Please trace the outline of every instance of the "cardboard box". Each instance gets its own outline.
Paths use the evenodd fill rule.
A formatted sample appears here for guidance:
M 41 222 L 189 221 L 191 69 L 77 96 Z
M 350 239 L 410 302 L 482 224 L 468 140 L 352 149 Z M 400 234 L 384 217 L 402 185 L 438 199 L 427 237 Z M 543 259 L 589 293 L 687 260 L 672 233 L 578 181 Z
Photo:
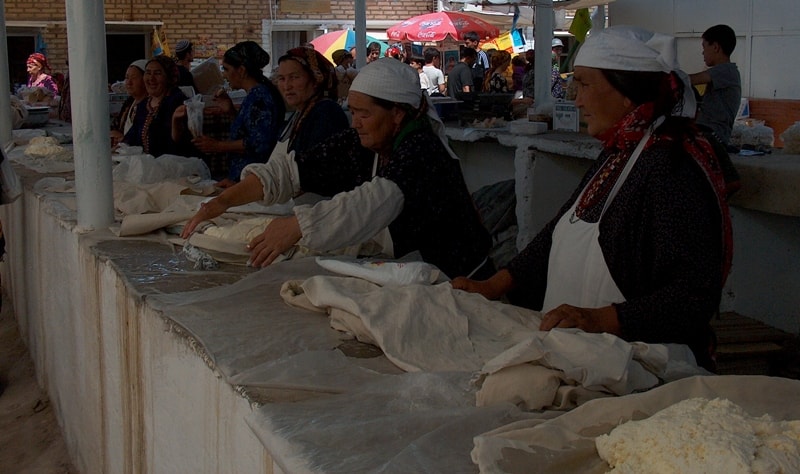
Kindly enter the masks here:
M 573 101 L 558 101 L 554 104 L 553 113 L 553 130 L 570 131 L 575 132 L 579 132 L 579 112 Z

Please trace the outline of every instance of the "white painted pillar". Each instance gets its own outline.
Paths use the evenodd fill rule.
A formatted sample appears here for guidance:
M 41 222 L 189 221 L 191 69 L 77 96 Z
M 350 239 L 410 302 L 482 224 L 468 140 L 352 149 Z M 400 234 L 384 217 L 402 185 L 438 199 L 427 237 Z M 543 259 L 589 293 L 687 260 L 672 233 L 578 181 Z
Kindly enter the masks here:
M 354 22 L 356 41 L 356 58 L 355 58 L 357 67 L 360 68 L 366 65 L 366 49 L 367 45 L 366 38 L 366 0 L 355 0 L 354 4 L 355 14 Z
M 66 0 L 67 29 L 69 46 L 68 50 L 72 113 L 72 128 L 74 149 L 78 223 L 79 228 L 90 230 L 109 226 L 113 221 L 113 199 L 110 140 L 110 117 L 108 95 L 104 3 L 92 0 Z
M 535 27 L 534 31 L 535 45 L 535 55 L 534 72 L 535 76 L 534 93 L 534 109 L 537 114 L 548 114 L 552 113 L 554 101 L 551 90 L 551 78 L 552 62 L 551 57 L 554 21 L 552 0 L 535 0 Z
M 12 140 L 12 117 L 10 97 L 10 79 L 9 64 L 7 46 L 7 39 L 5 15 L 5 4 L 4 0 L 0 0 L 0 66 L 0 84 L 0 115 L 0 146 L 4 147 Z

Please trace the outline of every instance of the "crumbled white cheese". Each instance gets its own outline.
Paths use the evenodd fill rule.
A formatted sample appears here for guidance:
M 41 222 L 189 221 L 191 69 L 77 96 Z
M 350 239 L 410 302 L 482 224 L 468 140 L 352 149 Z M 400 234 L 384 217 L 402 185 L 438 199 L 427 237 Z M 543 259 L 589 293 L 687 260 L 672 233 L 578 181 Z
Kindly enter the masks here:
M 679 473 L 683 474 L 716 472 L 728 474 L 747 473 L 785 473 L 800 472 L 800 421 L 775 421 L 768 415 L 756 418 L 749 415 L 739 406 L 726 399 L 713 399 L 693 398 L 672 405 L 643 420 L 627 422 L 617 427 L 608 434 L 596 438 L 596 447 L 600 457 L 608 463 L 614 473 Z
M 46 158 L 58 161 L 68 161 L 72 159 L 72 153 L 61 146 L 56 138 L 48 136 L 43 137 L 35 137 L 31 139 L 24 152 L 25 155 L 35 158 Z

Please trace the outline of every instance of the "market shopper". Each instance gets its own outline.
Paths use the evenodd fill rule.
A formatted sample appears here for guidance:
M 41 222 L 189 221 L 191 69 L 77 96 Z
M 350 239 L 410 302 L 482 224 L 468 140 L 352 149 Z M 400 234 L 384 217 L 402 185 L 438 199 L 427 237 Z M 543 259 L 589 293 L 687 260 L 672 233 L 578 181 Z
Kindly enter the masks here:
M 191 72 L 192 62 L 194 58 L 194 44 L 186 39 L 177 42 L 175 49 L 176 58 L 176 62 L 178 66 L 179 73 L 178 86 L 191 86 L 196 92 L 197 90 L 194 78 Z
M 126 71 L 124 85 L 128 96 L 123 103 L 118 114 L 111 120 L 111 130 L 110 134 L 112 146 L 116 146 L 123 138 L 133 125 L 136 111 L 139 103 L 148 96 L 144 81 L 144 74 L 147 63 L 147 59 L 139 59 L 130 64 Z
M 464 34 L 464 46 L 475 50 L 477 54 L 476 59 L 471 67 L 473 76 L 472 81 L 475 86 L 475 90 L 479 92 L 487 89 L 482 89 L 487 76 L 492 68 L 491 62 L 486 52 L 480 48 L 480 37 L 477 32 L 471 31 Z
M 473 83 L 473 76 L 471 70 L 471 66 L 476 60 L 477 55 L 475 50 L 471 48 L 464 48 L 462 52 L 462 57 L 449 74 L 447 80 L 447 91 L 449 96 L 456 99 L 461 99 L 466 94 L 470 94 L 475 92 L 475 87 Z
M 227 153 L 228 175 L 217 184 L 221 187 L 227 187 L 238 181 L 243 168 L 250 163 L 266 162 L 275 147 L 283 126 L 285 111 L 284 101 L 275 85 L 263 74 L 263 70 L 270 62 L 269 54 L 253 41 L 244 41 L 237 44 L 225 52 L 222 62 L 223 75 L 233 89 L 244 89 L 247 93 L 238 111 L 224 89 L 219 90 L 214 96 L 214 104 L 221 108 L 222 113 L 233 118 L 227 140 L 218 140 L 205 135 L 200 135 L 192 139 L 193 145 L 200 151 L 207 154 L 216 153 Z M 179 140 L 186 127 L 186 106 L 180 106 L 173 117 L 173 139 Z
M 511 62 L 511 54 L 506 51 L 498 51 L 492 55 L 491 62 L 491 69 L 487 71 L 485 80 L 482 91 L 493 93 L 506 93 L 510 91 L 508 81 L 506 77 L 506 72 Z
M 445 77 L 440 67 L 441 65 L 441 53 L 435 48 L 431 47 L 424 50 L 424 58 L 425 64 L 422 69 L 428 78 L 428 94 L 432 97 L 443 97 L 446 90 L 446 86 Z
M 531 297 L 525 305 L 544 311 L 541 329 L 576 327 L 589 332 L 609 332 L 629 341 L 689 344 L 701 366 L 712 366 L 708 350 L 710 318 L 718 308 L 721 292 L 731 261 L 731 224 L 725 197 L 725 184 L 718 160 L 709 143 L 691 122 L 696 108 L 687 75 L 677 72 L 675 38 L 630 27 L 613 27 L 589 36 L 576 57 L 574 77 L 578 88 L 576 102 L 588 127 L 588 132 L 604 143 L 600 157 L 556 216 L 508 266 L 486 281 L 456 279 L 452 287 L 481 293 L 489 299 L 497 298 L 515 288 Z
M 705 85 L 696 120 L 701 129 L 709 131 L 720 144 L 727 145 L 730 139 L 732 129 L 741 101 L 741 83 L 740 74 L 736 64 L 730 61 L 730 57 L 736 45 L 736 36 L 734 30 L 726 25 L 717 25 L 709 28 L 702 34 L 702 53 L 704 62 L 708 69 L 690 75 L 692 85 Z
M 295 207 L 293 216 L 273 220 L 263 233 L 250 242 L 251 264 L 264 267 L 297 243 L 316 251 L 329 251 L 365 242 L 388 227 L 394 255 L 398 257 L 418 250 L 424 260 L 437 266 L 448 275 L 469 275 L 476 271 L 491 274 L 492 266 L 487 256 L 491 240 L 480 219 L 468 191 L 457 159 L 449 148 L 442 124 L 419 87 L 418 74 L 410 67 L 394 59 L 384 58 L 363 67 L 350 88 L 349 102 L 353 117 L 353 128 L 333 136 L 306 152 L 273 157 L 268 163 L 251 165 L 246 168 L 241 182 L 205 204 L 183 229 L 182 237 L 187 238 L 200 222 L 216 217 L 230 207 L 254 201 L 270 204 L 284 202 L 302 192 L 312 192 L 332 198 L 312 206 Z

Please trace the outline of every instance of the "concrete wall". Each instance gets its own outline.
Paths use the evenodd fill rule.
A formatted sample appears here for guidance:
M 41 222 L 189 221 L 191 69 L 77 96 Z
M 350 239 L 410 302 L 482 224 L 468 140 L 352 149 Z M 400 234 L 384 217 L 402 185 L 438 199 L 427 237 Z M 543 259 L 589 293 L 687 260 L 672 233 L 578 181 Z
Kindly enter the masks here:
M 618 0 L 608 5 L 609 25 L 631 24 L 678 36 L 679 58 L 683 69 L 690 73 L 704 69 L 701 53 L 700 36 L 708 27 L 721 23 L 730 25 L 737 33 L 737 45 L 731 59 L 739 66 L 742 78 L 742 94 L 746 97 L 777 99 L 800 99 L 800 63 L 796 59 L 800 50 L 800 11 L 797 0 Z
M 270 473 L 281 472 L 244 420 L 253 409 L 249 401 L 215 375 L 186 338 L 169 329 L 162 314 L 144 305 L 142 297 L 133 293 L 109 260 L 101 258 L 91 248 L 102 232 L 79 236 L 69 210 L 34 194 L 29 185 L 18 202 L 0 207 L 8 254 L 0 269 L 4 286 L 14 306 L 21 334 L 28 343 L 39 384 L 47 389 L 75 467 L 82 473 Z

